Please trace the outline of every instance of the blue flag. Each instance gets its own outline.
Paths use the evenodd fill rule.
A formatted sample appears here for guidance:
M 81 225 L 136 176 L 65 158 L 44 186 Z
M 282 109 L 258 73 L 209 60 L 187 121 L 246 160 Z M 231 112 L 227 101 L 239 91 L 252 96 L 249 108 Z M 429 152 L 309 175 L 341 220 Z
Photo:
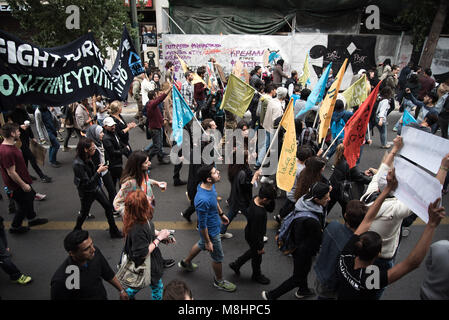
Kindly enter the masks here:
M 404 111 L 402 119 L 403 123 L 402 122 L 403 126 L 405 126 L 411 123 L 417 123 L 417 121 L 405 108 Z
M 312 91 L 307 100 L 306 105 L 303 110 L 302 110 L 294 117 L 297 118 L 307 112 L 318 103 L 323 99 L 327 82 L 330 71 L 332 65 L 332 61 L 327 67 Z
M 191 121 L 194 116 L 192 111 L 178 90 L 174 84 L 173 87 L 172 93 L 173 107 L 173 113 L 172 126 L 174 141 L 178 144 L 176 145 L 181 145 L 183 140 L 183 129 L 186 124 Z

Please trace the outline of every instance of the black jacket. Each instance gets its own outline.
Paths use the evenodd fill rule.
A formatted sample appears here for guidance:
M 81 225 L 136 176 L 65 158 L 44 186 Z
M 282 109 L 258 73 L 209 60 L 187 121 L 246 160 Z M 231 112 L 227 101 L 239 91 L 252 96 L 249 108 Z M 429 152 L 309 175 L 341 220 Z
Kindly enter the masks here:
M 128 151 L 127 146 L 122 143 L 119 139 L 114 132 L 110 132 L 106 130 L 104 130 L 105 133 L 103 139 L 103 146 L 105 150 L 105 160 L 109 162 L 109 168 L 122 167 L 123 163 L 122 159 L 122 155 L 126 155 Z
M 356 166 L 349 170 L 349 166 L 344 156 L 335 167 L 330 179 L 329 179 L 333 188 L 339 188 L 339 183 L 344 181 L 345 179 L 349 181 L 356 182 L 363 184 L 369 184 L 372 178 L 365 175 L 361 172 L 359 170 Z
M 96 168 L 92 160 L 84 161 L 80 158 L 76 157 L 73 162 L 74 179 L 74 183 L 76 186 L 80 194 L 91 193 L 95 192 L 100 186 L 100 181 L 101 175 L 97 173 Z

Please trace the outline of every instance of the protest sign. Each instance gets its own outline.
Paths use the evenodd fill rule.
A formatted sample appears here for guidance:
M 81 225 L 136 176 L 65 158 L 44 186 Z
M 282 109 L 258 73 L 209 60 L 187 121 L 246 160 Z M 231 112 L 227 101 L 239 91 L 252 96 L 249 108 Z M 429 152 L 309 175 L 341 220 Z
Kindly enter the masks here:
M 402 136 L 404 145 L 400 151 L 400 155 L 414 162 L 435 174 L 437 173 L 441 165 L 441 161 L 449 151 L 449 140 L 443 138 L 409 126 L 402 127 Z
M 110 71 L 106 69 L 102 55 L 94 40 L 93 34 L 89 33 L 69 44 L 55 48 L 43 49 L 19 39 L 12 35 L 0 30 L 0 103 L 3 108 L 11 108 L 18 104 L 46 104 L 52 106 L 63 106 L 96 95 L 102 95 L 113 100 L 126 101 L 129 88 L 135 76 L 144 72 L 140 58 L 135 49 L 126 28 L 124 28 L 120 46 L 115 63 Z
M 441 197 L 442 185 L 437 179 L 420 168 L 414 165 L 408 161 L 400 157 L 395 157 L 394 164 L 396 177 L 398 181 L 398 186 L 394 193 L 395 197 L 404 204 L 417 215 L 426 223 L 428 222 L 428 207 L 429 203 L 434 202 L 437 198 Z

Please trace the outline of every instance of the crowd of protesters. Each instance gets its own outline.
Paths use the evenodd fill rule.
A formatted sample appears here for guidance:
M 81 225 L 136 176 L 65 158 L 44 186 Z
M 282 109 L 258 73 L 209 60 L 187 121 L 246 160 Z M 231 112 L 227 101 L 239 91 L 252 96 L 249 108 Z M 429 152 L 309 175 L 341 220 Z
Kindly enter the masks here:
M 123 103 L 96 96 L 65 106 L 19 106 L 5 117 L 0 148 L 0 169 L 14 215 L 9 232 L 17 234 L 28 233 L 31 227 L 47 223 L 47 219 L 38 217 L 32 202 L 43 198 L 32 187 L 34 177 L 28 173 L 28 161 L 43 182 L 48 183 L 53 180 L 43 173 L 29 147 L 31 142 L 49 147 L 48 161 L 53 168 L 61 168 L 56 156 L 63 141 L 63 152 L 70 152 L 69 139 L 78 138 L 73 163 L 73 184 L 81 200 L 74 230 L 63 239 L 68 256 L 51 279 L 51 299 L 107 299 L 102 279 L 116 288 L 121 300 L 134 299 L 138 290 L 124 287 L 83 226 L 95 199 L 103 207 L 108 224 L 110 237 L 123 240 L 123 251 L 138 266 L 151 259 L 151 299 L 192 299 L 192 293 L 186 284 L 177 280 L 165 286 L 162 281 L 164 270 L 176 264 L 174 258 L 163 259 L 159 244 L 175 245 L 176 240 L 168 229 L 156 230 L 153 222 L 161 205 L 156 206 L 152 187 L 165 190 L 168 182 L 151 179 L 148 169 L 155 154 L 159 165 L 171 165 L 164 147 L 172 147 L 171 132 L 173 117 L 172 89 L 175 85 L 202 127 L 201 137 L 194 137 L 194 119 L 185 126 L 191 148 L 198 147 L 202 150 L 211 142 L 221 150 L 228 143 L 236 146 L 232 151 L 233 164 L 228 164 L 229 196 L 225 213 L 214 185 L 222 179 L 217 164 L 203 163 L 188 163 L 188 182 L 180 179 L 183 156 L 181 149 L 177 154 L 179 162 L 173 167 L 173 186 L 186 186 L 190 206 L 180 214 L 190 224 L 195 211 L 199 239 L 176 265 L 183 271 L 194 272 L 199 266 L 192 261 L 202 250 L 210 254 L 213 273 L 212 285 L 221 291 L 234 292 L 238 286 L 223 278 L 223 268 L 229 267 L 237 276 L 244 264 L 251 259 L 252 280 L 266 286 L 272 284 L 268 274 L 262 272 L 268 213 L 272 213 L 281 227 L 294 213 L 299 217 L 289 222 L 293 273 L 284 282 L 261 293 L 262 299 L 275 300 L 296 287 L 295 297 L 301 299 L 316 296 L 320 299 L 380 299 L 385 288 L 419 266 L 430 248 L 432 254 L 427 262 L 428 272 L 420 294 L 422 299 L 449 299 L 449 272 L 435 266 L 437 261 L 448 267 L 448 241 L 432 242 L 432 237 L 445 213 L 438 199 L 429 199 L 429 220 L 419 241 L 405 260 L 398 262 L 395 258 L 403 234 L 416 218 L 415 214 L 392 194 L 398 185 L 393 164 L 394 158 L 403 145 L 401 135 L 388 144 L 388 117 L 398 104 L 400 111 L 415 111 L 417 122 L 413 126 L 430 134 L 438 134 L 447 139 L 449 119 L 449 81 L 436 85 L 430 69 L 423 70 L 410 64 L 401 70 L 388 59 L 368 71 L 362 70 L 355 75 L 353 81 L 365 73 L 371 90 L 382 80 L 372 119 L 380 134 L 381 148 L 391 150 L 377 168 L 349 168 L 341 138 L 330 148 L 334 135 L 331 129 L 322 146 L 317 143 L 317 106 L 294 120 L 298 145 L 296 175 L 293 188 L 286 193 L 280 208 L 275 209 L 275 200 L 280 194 L 275 185 L 263 177 L 264 161 L 290 98 L 294 100 L 294 115 L 304 109 L 311 90 L 299 80 L 298 72 L 284 73 L 284 60 L 279 59 L 273 68 L 256 67 L 251 71 L 249 83 L 257 91 L 242 119 L 220 108 L 227 79 L 220 79 L 206 85 L 206 66 L 185 72 L 184 79 L 176 79 L 173 62 L 167 62 L 164 73 L 153 67 L 134 79 L 129 92 L 137 104 L 136 122 L 127 122 L 121 114 Z M 234 236 L 226 230 L 239 213 L 246 217 L 245 238 L 248 245 L 233 262 L 226 255 L 221 242 Z M 18 284 L 28 284 L 33 280 L 12 262 L 2 218 L 0 224 L 0 267 Z M 68 264 L 83 268 L 82 290 L 70 291 L 65 286 Z M 150 144 L 142 150 L 133 150 L 129 137 L 137 126 L 145 132 Z M 345 102 L 339 99 L 336 103 L 331 125 L 348 122 L 353 113 L 345 109 Z M 437 178 L 442 185 L 443 195 L 448 191 L 449 153 L 442 159 Z M 342 195 L 345 180 L 358 183 L 359 192 L 350 199 Z M 338 201 L 344 223 L 327 222 L 327 215 Z M 379 286 L 371 288 L 367 283 L 372 265 L 379 269 Z M 254 150 L 250 145 L 256 137 L 248 133 L 250 129 L 265 129 Z M 238 129 L 242 139 L 227 140 L 225 129 Z M 324 169 L 331 157 L 335 158 L 330 178 L 324 177 Z M 316 277 L 315 287 L 309 286 L 307 279 L 312 267 Z M 401 134 L 402 123 L 400 119 L 392 131 Z M 35 122 L 39 140 L 35 138 L 30 124 Z M 223 140 L 215 141 L 215 131 L 222 133 Z M 243 153 L 243 163 L 236 162 L 238 152 Z M 123 231 L 117 227 L 116 218 L 123 221 Z M 334 79 L 331 75 L 325 89 L 330 88 Z M 213 150 L 214 160 L 222 153 Z M 277 142 L 282 145 L 282 129 Z M 374 144 L 367 136 L 365 144 Z M 26 217 L 28 226 L 22 224 Z

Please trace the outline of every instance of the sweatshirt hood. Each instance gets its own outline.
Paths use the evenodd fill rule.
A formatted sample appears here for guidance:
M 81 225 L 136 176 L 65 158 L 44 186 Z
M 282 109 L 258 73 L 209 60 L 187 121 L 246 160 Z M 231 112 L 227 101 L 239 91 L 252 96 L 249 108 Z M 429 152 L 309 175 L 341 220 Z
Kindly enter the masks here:
M 317 214 L 318 216 L 322 216 L 324 212 L 323 208 L 321 205 L 317 204 L 311 199 L 307 199 L 306 201 L 304 196 L 303 196 L 296 202 L 295 207 L 295 211 L 300 212 L 311 212 Z

